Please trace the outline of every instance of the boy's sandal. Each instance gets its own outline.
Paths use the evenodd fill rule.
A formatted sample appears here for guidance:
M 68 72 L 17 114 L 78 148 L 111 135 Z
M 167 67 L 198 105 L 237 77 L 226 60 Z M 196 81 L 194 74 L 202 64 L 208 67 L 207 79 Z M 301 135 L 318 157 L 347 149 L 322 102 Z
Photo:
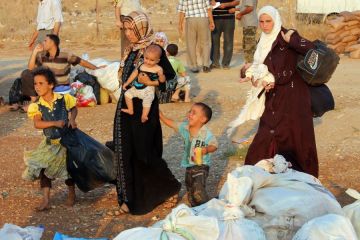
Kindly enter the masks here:
M 175 102 L 173 103 L 179 102 L 180 99 L 171 98 L 171 102 Z

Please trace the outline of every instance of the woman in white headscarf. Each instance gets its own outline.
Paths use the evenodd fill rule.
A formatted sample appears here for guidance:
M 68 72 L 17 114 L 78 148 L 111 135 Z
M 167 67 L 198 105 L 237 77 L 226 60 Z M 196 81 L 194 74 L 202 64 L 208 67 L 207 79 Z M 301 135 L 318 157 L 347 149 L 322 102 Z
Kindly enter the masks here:
M 318 163 L 311 107 L 311 102 L 310 93 L 307 85 L 298 73 L 296 69 L 298 56 L 306 54 L 306 52 L 314 47 L 313 43 L 303 38 L 295 30 L 288 30 L 282 27 L 281 17 L 278 10 L 271 6 L 265 6 L 258 11 L 259 26 L 262 31 L 260 39 L 254 57 L 254 64 L 265 64 L 268 68 L 269 72 L 275 77 L 275 83 L 263 83 L 266 90 L 265 110 L 260 119 L 260 123 L 257 134 L 249 148 L 246 158 L 245 164 L 253 165 L 263 159 L 271 158 L 278 154 L 284 155 L 288 161 L 291 161 L 294 169 L 311 174 L 316 177 L 318 176 Z M 257 84 L 256 79 L 245 79 L 251 80 L 253 85 Z

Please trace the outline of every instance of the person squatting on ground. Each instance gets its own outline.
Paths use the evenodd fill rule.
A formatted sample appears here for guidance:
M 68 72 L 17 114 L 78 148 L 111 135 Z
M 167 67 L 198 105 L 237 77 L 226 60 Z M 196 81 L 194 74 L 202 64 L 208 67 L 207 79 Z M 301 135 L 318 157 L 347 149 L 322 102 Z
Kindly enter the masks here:
M 241 21 L 243 29 L 243 47 L 244 57 L 245 63 L 252 63 L 255 50 L 256 50 L 256 33 L 258 25 L 258 21 L 256 11 L 258 0 L 243 0 L 240 5 L 239 5 L 234 9 L 230 9 L 229 12 L 233 13 L 236 11 L 241 11 L 236 14 L 236 19 Z
M 48 34 L 52 34 L 59 35 L 61 25 L 63 22 L 62 8 L 61 4 L 61 0 L 40 0 L 38 5 L 38 9 L 36 23 L 37 21 L 37 27 L 32 36 L 30 41 L 28 45 L 29 49 L 32 50 L 34 46 L 43 42 Z
M 202 60 L 203 72 L 210 72 L 210 51 L 211 45 L 210 32 L 214 30 L 215 27 L 212 14 L 212 8 L 209 0 L 180 0 L 177 9 L 179 13 L 179 34 L 181 38 L 184 26 L 184 21 L 186 18 L 186 41 L 187 51 L 188 65 L 191 71 L 195 73 L 199 73 L 199 67 L 198 67 L 196 50 L 197 46 L 200 47 L 200 57 Z
M 156 45 L 151 45 L 146 48 L 144 55 L 144 63 L 134 70 L 128 79 L 123 85 L 122 87 L 125 92 L 125 98 L 127 109 L 122 109 L 122 111 L 132 115 L 134 114 L 134 111 L 132 99 L 136 97 L 143 100 L 142 102 L 143 106 L 141 120 L 144 124 L 148 119 L 148 116 L 153 99 L 154 101 L 155 90 L 155 86 L 147 86 L 143 84 L 138 81 L 138 77 L 140 74 L 144 74 L 148 75 L 151 81 L 159 81 L 160 83 L 164 83 L 166 79 L 165 78 L 162 67 L 158 65 L 162 52 L 160 46 Z M 127 88 L 133 81 L 133 86 L 127 90 Z
M 82 66 L 93 70 L 101 68 L 106 66 L 100 66 L 98 67 L 85 60 L 84 60 L 79 57 L 68 52 L 60 51 L 59 44 L 60 46 L 60 40 L 58 36 L 53 34 L 48 34 L 42 44 L 38 44 L 34 49 L 30 57 L 28 64 L 28 69 L 23 71 L 21 75 L 22 87 L 22 91 L 23 95 L 30 97 L 32 102 L 35 102 L 37 98 L 36 92 L 34 88 L 34 78 L 31 70 L 37 67 L 41 66 L 45 66 L 52 70 L 55 75 L 58 85 L 53 91 L 57 92 L 57 88 L 59 88 L 63 85 L 69 85 L 69 74 L 71 69 L 71 65 L 74 66 L 78 64 Z M 27 111 L 27 106 L 24 106 L 24 110 Z M 13 106 L 14 110 L 19 106 Z
M 26 168 L 22 176 L 26 180 L 32 181 L 39 179 L 43 194 L 43 200 L 37 210 L 42 211 L 49 208 L 50 190 L 52 186 L 51 181 L 57 178 L 65 179 L 65 183 L 68 187 L 69 192 L 66 203 L 67 206 L 73 206 L 75 202 L 75 186 L 66 169 L 66 149 L 60 143 L 62 129 L 66 126 L 73 128 L 78 127 L 75 121 L 77 114 L 76 99 L 69 94 L 62 95 L 52 92 L 57 83 L 53 73 L 49 68 L 40 67 L 33 70 L 34 78 L 34 82 L 35 90 L 39 97 L 38 101 L 29 105 L 28 115 L 34 122 L 34 127 L 38 129 L 42 129 L 45 137 L 38 147 L 34 150 L 25 152 L 24 157 Z M 67 116 L 70 111 L 70 118 Z
M 184 102 L 189 102 L 191 101 L 190 96 L 190 89 L 191 87 L 190 82 L 190 78 L 191 77 L 187 76 L 185 68 L 183 64 L 180 60 L 175 57 L 178 53 L 178 46 L 175 44 L 169 44 L 166 49 L 168 58 L 173 68 L 177 75 L 177 84 L 176 89 L 173 95 L 172 96 L 171 101 L 175 102 L 179 102 L 180 96 L 179 98 L 180 91 L 184 91 L 185 95 Z
M 211 59 L 212 61 L 211 68 L 220 68 L 220 43 L 221 35 L 223 35 L 223 51 L 222 66 L 224 69 L 228 69 L 232 58 L 233 52 L 234 33 L 235 27 L 235 17 L 234 13 L 230 13 L 229 10 L 239 4 L 239 0 L 234 1 L 232 0 L 217 0 L 219 1 L 212 0 L 211 5 L 215 6 L 216 2 L 220 2 L 219 6 L 213 10 L 213 16 L 215 25 L 215 29 L 211 34 L 212 39 L 211 52 Z
M 212 111 L 210 107 L 203 103 L 199 102 L 192 105 L 192 106 L 187 116 L 187 121 L 179 123 L 168 118 L 160 111 L 160 120 L 166 125 L 172 128 L 181 135 L 184 141 L 184 151 L 181 163 L 182 167 L 186 168 L 185 182 L 188 194 L 188 198 L 189 202 L 193 207 L 204 203 L 209 200 L 206 191 L 206 181 L 209 171 L 209 166 L 211 163 L 211 154 L 217 150 L 218 144 L 216 139 L 206 125 L 211 119 L 212 115 Z M 202 157 L 202 161 L 198 163 L 198 158 Z
M 120 44 L 121 56 L 123 56 L 125 48 L 127 48 L 128 47 L 130 43 L 126 37 L 122 18 L 123 18 L 131 13 L 131 12 L 136 11 L 142 11 L 140 1 L 138 0 L 114 0 L 113 2 L 115 9 L 115 23 L 118 28 L 119 26 L 120 32 Z

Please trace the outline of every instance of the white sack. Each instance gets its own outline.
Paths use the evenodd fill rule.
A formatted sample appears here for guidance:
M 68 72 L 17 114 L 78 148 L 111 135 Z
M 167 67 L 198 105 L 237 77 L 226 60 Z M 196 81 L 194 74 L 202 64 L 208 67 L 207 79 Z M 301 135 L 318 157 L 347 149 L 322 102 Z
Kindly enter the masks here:
M 329 214 L 313 219 L 301 227 L 301 229 L 297 232 L 293 238 L 293 240 L 357 240 L 355 232 L 352 226 L 350 221 L 345 217 L 338 215 L 333 214 Z
M 30 226 L 23 228 L 20 227 L 12 224 L 9 224 L 5 223 L 3 227 L 3 228 L 0 229 L 0 240 L 40 240 L 44 230 L 43 228 L 36 227 Z
M 88 73 L 97 77 L 97 80 L 102 88 L 106 89 L 112 92 L 116 90 L 120 87 L 118 75 L 118 71 L 120 66 L 120 62 L 110 62 L 100 58 L 97 59 L 89 60 L 93 65 L 97 66 L 101 66 L 106 65 L 106 67 L 105 68 L 95 69 L 97 70 L 85 69 Z
M 164 230 L 160 228 L 152 228 L 138 227 L 132 229 L 126 230 L 122 232 L 113 239 L 114 240 L 138 240 L 142 239 L 151 240 L 162 240 L 162 235 L 166 235 L 167 236 L 163 236 L 166 240 L 187 240 L 187 239 L 178 235 L 174 233 L 168 232 L 164 232 Z
M 245 219 L 244 216 L 245 214 L 239 207 L 227 204 L 223 201 L 217 199 L 213 199 L 208 202 L 202 205 L 192 208 L 196 213 L 196 215 L 201 216 L 214 217 L 218 219 L 220 234 L 218 240 L 246 240 L 251 239 L 262 240 L 266 240 L 265 235 L 263 231 L 258 224 L 253 221 Z
M 357 199 L 357 201 L 351 204 L 344 207 L 343 206 L 343 210 L 345 214 L 345 216 L 349 218 L 354 228 L 358 238 L 360 238 L 360 195 L 357 191 L 352 189 L 348 189 L 346 192 L 347 194 L 356 199 Z

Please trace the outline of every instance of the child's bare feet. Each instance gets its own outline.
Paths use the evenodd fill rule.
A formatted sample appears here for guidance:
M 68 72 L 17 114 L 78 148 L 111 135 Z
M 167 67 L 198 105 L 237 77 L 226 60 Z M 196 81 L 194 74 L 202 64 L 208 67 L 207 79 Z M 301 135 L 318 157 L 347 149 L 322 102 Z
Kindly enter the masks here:
M 129 109 L 121 109 L 121 111 L 129 114 L 129 115 L 133 115 L 134 114 L 132 110 L 131 112 Z
M 147 121 L 148 120 L 148 116 L 142 116 L 141 119 L 142 124 L 143 123 Z
M 49 199 L 46 197 L 44 197 L 41 203 L 37 208 L 36 206 L 36 211 L 45 211 L 49 209 Z
M 176 194 L 166 200 L 164 204 L 164 207 L 167 208 L 171 208 L 175 207 L 178 202 L 178 196 L 179 198 L 178 194 Z
M 69 188 L 68 186 L 69 190 L 67 198 L 65 204 L 67 207 L 71 207 L 74 206 L 76 197 L 75 192 L 75 186 L 69 186 Z

